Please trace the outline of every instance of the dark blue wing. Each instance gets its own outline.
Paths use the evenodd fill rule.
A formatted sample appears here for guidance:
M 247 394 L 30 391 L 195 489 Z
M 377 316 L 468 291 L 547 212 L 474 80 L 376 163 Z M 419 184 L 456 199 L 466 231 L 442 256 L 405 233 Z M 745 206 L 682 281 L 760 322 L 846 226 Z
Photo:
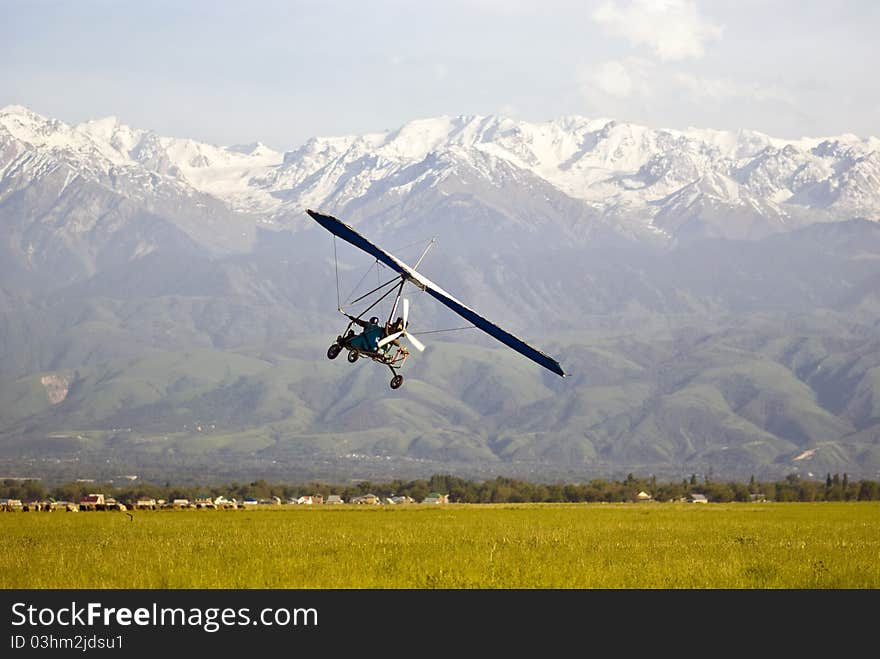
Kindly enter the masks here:
M 368 253 L 395 271 L 406 275 L 411 269 L 402 262 L 372 243 L 346 224 L 334 217 L 307 210 L 308 214 L 322 226 L 333 234 Z
M 566 377 L 559 362 L 494 324 L 454 298 L 441 289 L 434 287 L 429 281 L 424 290 L 430 295 L 489 335 L 544 367 L 561 376 Z

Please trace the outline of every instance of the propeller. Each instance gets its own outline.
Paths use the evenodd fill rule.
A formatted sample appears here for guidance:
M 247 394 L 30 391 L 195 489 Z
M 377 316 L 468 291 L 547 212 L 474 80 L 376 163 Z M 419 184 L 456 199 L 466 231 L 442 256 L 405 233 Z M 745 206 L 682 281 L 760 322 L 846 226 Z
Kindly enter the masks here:
M 406 338 L 413 347 L 420 352 L 425 351 L 425 346 L 415 337 L 409 334 L 406 330 L 408 325 L 409 305 L 409 300 L 404 297 L 402 315 L 403 329 L 388 336 L 380 340 L 377 344 L 378 347 L 382 347 L 402 336 Z
M 415 337 L 404 331 L 404 335 L 411 345 L 420 352 L 424 351 L 426 346 L 420 341 Z

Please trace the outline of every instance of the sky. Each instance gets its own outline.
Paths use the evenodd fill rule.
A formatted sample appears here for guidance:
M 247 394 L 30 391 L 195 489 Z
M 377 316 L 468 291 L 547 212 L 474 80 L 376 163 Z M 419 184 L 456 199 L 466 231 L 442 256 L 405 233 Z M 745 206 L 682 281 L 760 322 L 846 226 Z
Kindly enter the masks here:
M 880 59 L 880 4 L 874 0 L 576 0 L 457 0 L 301 1 L 153 0 L 149 2 L 0 0 L 0 107 L 14 103 L 69 123 L 113 115 L 127 124 L 162 134 L 226 145 L 261 141 L 276 149 L 292 149 L 313 136 L 357 134 L 395 129 L 410 120 L 443 115 L 503 115 L 527 121 L 546 121 L 569 115 L 605 117 L 657 127 L 748 128 L 784 138 L 817 137 L 847 133 L 880 136 L 880 86 L 874 66 Z

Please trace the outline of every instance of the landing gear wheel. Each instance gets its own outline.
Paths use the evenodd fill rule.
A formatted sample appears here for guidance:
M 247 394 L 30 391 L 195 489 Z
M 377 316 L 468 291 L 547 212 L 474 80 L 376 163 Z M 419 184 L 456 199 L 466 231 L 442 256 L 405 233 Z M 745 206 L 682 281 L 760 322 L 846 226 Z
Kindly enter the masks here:
M 402 375 L 396 374 L 392 379 L 389 386 L 393 389 L 398 389 L 403 383 L 404 379 Z
M 342 349 L 341 345 L 335 343 L 329 347 L 327 351 L 327 357 L 332 360 L 338 357 Z
M 348 362 L 353 363 L 357 361 L 359 357 L 359 353 L 355 350 L 350 350 L 347 357 Z

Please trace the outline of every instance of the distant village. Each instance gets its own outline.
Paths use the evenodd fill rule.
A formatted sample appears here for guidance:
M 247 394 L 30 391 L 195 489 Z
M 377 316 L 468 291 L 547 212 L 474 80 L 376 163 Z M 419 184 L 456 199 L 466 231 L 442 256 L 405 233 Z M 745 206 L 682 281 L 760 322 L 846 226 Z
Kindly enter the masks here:
M 345 505 L 390 506 L 414 505 L 423 506 L 469 503 L 635 503 L 677 502 L 696 504 L 736 502 L 750 503 L 804 501 L 880 501 L 880 482 L 869 480 L 850 480 L 847 475 L 828 474 L 825 479 L 803 479 L 795 475 L 776 481 L 720 482 L 705 476 L 701 481 L 694 475 L 679 482 L 661 483 L 654 478 L 638 478 L 630 474 L 623 480 L 596 479 L 580 484 L 538 483 L 503 477 L 477 482 L 449 475 L 436 475 L 427 480 L 397 481 L 382 483 L 363 481 L 346 485 L 332 485 L 316 482 L 301 485 L 273 484 L 260 480 L 245 484 L 231 483 L 224 485 L 181 487 L 140 482 L 136 474 L 120 477 L 121 484 L 112 481 L 102 484 L 83 479 L 49 488 L 37 478 L 0 478 L 0 512 L 63 511 L 72 512 L 95 511 L 242 509 L 270 509 L 279 507 Z
M 34 501 L 23 501 L 19 499 L 0 498 L 0 510 L 7 512 L 54 511 L 58 510 L 67 512 L 98 511 L 214 509 L 249 509 L 286 506 L 337 505 L 345 504 L 362 505 L 404 505 L 408 504 L 437 505 L 450 503 L 448 494 L 433 492 L 419 502 L 407 495 L 383 497 L 370 493 L 353 497 L 347 503 L 341 495 L 332 494 L 325 497 L 320 494 L 309 495 L 283 500 L 277 496 L 260 499 L 249 497 L 240 500 L 223 496 L 212 497 L 206 496 L 197 497 L 192 500 L 185 498 L 166 499 L 144 498 L 122 501 L 102 493 L 88 493 L 77 502 L 48 500 Z M 705 494 L 693 493 L 679 499 L 680 502 L 695 503 L 709 503 Z M 653 496 L 641 490 L 634 498 L 635 502 L 653 502 Z M 767 501 L 763 494 L 752 495 L 752 501 Z
M 250 497 L 239 500 L 235 498 L 202 496 L 193 499 L 177 498 L 171 500 L 150 498 L 122 501 L 102 493 L 88 493 L 77 502 L 48 500 L 34 501 L 23 501 L 19 499 L 0 498 L 0 510 L 7 512 L 53 511 L 58 510 L 69 512 L 92 511 L 116 511 L 172 509 L 253 509 L 259 507 L 303 505 L 339 505 L 347 503 L 358 505 L 397 505 L 418 503 L 411 497 L 407 496 L 380 497 L 370 493 L 354 497 L 347 502 L 339 495 L 332 494 L 326 497 L 319 494 L 303 496 L 283 500 L 277 496 L 261 499 Z M 419 503 L 428 505 L 445 504 L 449 503 L 449 495 L 434 492 L 430 494 Z

